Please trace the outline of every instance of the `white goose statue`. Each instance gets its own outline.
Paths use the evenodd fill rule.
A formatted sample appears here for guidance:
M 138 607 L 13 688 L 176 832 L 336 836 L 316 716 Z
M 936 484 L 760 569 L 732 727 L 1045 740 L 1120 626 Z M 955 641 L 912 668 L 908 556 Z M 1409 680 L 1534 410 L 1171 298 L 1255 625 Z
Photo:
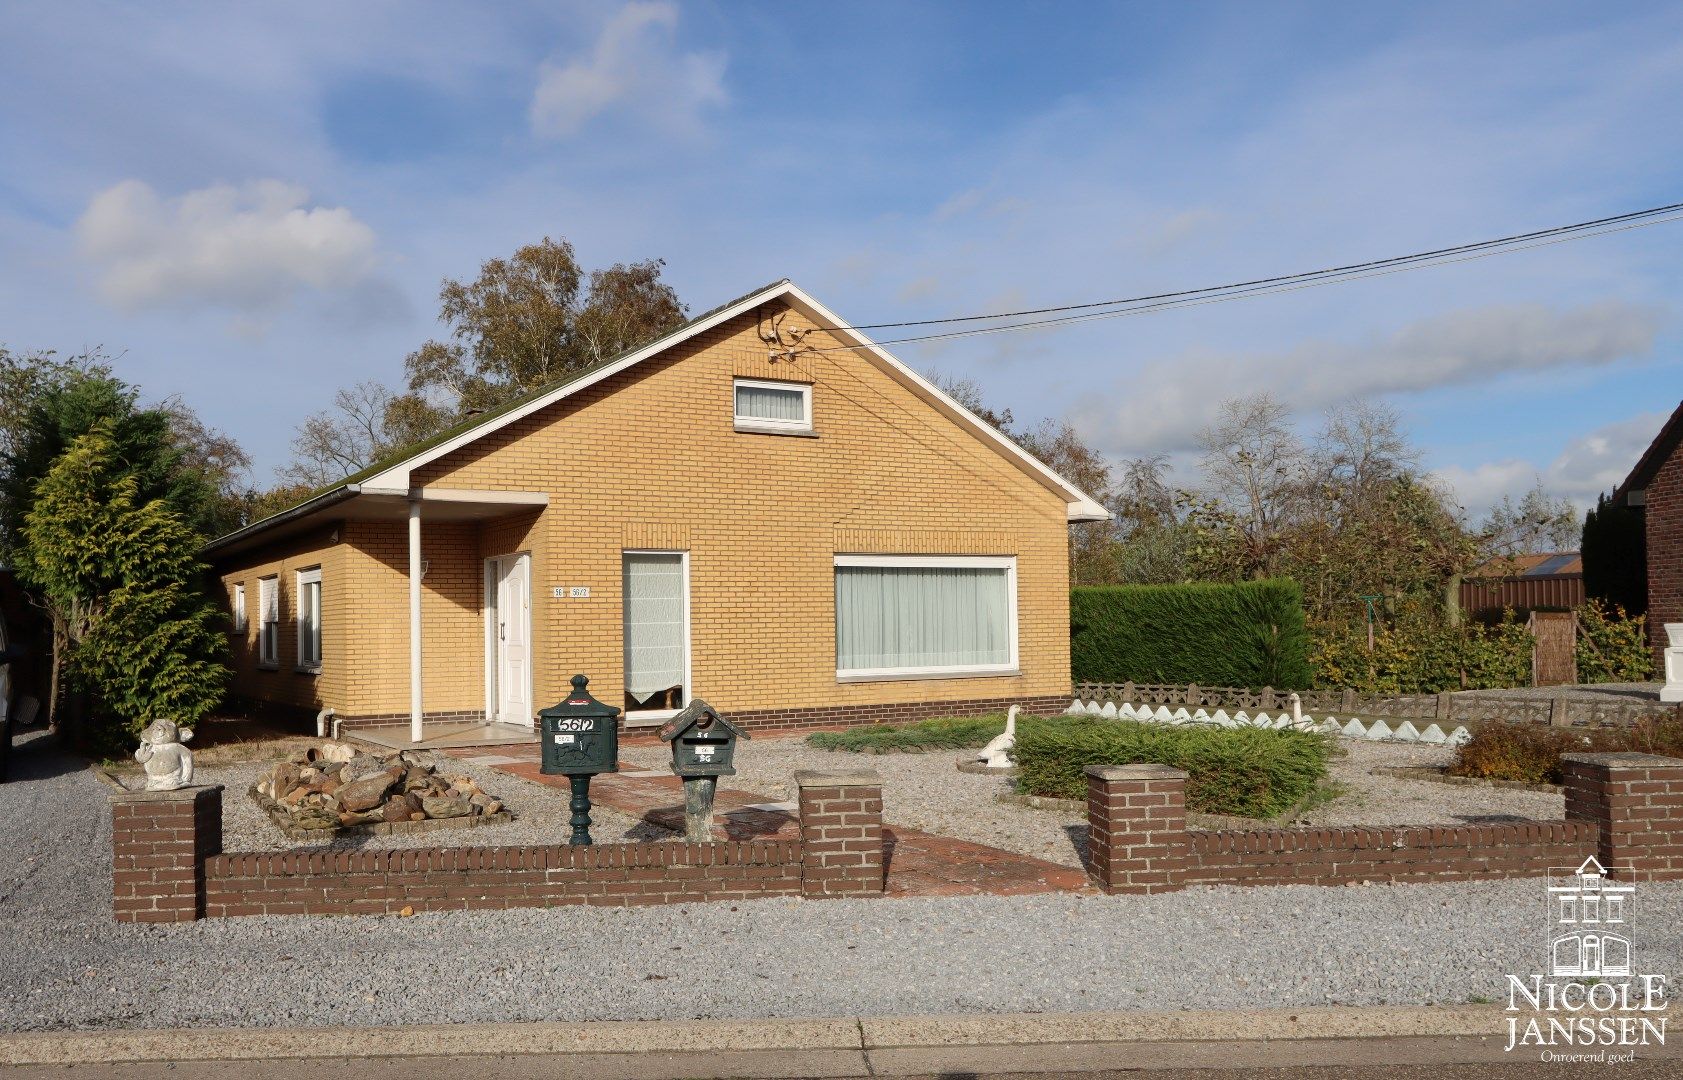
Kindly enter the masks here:
M 1019 707 L 1013 704 L 1008 710 L 1006 725 L 1004 732 L 992 740 L 978 752 L 977 759 L 990 768 L 1004 769 L 1012 767 L 1013 763 L 1009 753 L 1014 748 L 1016 719 Z

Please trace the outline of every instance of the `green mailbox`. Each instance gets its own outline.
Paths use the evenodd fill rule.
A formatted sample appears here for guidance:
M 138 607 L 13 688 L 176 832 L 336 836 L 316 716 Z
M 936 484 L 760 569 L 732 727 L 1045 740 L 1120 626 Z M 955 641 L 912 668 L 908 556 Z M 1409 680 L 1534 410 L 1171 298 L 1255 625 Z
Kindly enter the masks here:
M 660 728 L 659 738 L 672 744 L 672 770 L 679 777 L 735 775 L 734 758 L 737 740 L 750 738 L 699 697 Z
M 573 677 L 571 694 L 564 700 L 539 712 L 542 737 L 542 773 L 556 775 L 588 775 L 617 771 L 617 719 L 620 710 L 597 700 L 587 692 L 588 677 L 581 674 Z
M 617 772 L 618 717 L 620 710 L 597 700 L 587 692 L 588 677 L 580 673 L 572 678 L 572 693 L 564 700 L 539 712 L 541 743 L 541 774 L 569 775 L 572 796 L 569 806 L 572 811 L 570 845 L 591 845 L 588 789 L 591 776 L 605 772 Z

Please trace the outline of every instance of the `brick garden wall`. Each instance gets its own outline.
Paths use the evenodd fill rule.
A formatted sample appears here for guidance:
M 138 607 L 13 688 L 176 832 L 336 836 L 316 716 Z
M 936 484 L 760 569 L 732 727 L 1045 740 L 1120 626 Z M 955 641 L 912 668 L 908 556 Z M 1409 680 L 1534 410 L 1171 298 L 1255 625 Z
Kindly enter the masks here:
M 1518 822 L 1474 827 L 1296 829 L 1263 831 L 1188 831 L 1183 884 L 1283 884 L 1336 885 L 1364 881 L 1411 882 L 1545 876 L 1552 867 L 1577 866 L 1596 852 L 1598 829 L 1591 821 Z
M 303 851 L 215 855 L 206 864 L 204 914 L 208 917 L 299 914 L 393 914 L 408 906 L 417 911 L 470 910 L 586 904 L 636 905 L 742 899 L 803 893 L 801 845 L 792 842 L 718 843 L 611 844 L 585 847 L 562 846 L 395 849 L 363 852 Z
M 770 896 L 836 897 L 881 894 L 884 880 L 881 786 L 874 773 L 797 773 L 802 839 L 793 841 L 528 846 L 222 853 L 220 785 L 169 792 L 125 792 L 112 795 L 115 917 L 123 922 L 175 922 L 207 917 L 302 914 L 390 914 L 408 907 L 417 912 L 588 904 L 620 906 L 749 899 Z
M 1087 768 L 1091 877 L 1104 892 L 1161 892 L 1196 884 L 1250 885 L 1285 884 L 1337 885 L 1366 881 L 1394 883 L 1544 876 L 1552 868 L 1575 867 L 1592 854 L 1620 880 L 1683 879 L 1683 760 L 1640 754 L 1566 754 L 1566 819 L 1465 827 L 1307 829 L 1195 831 L 1185 829 L 1185 771 L 1156 764 Z

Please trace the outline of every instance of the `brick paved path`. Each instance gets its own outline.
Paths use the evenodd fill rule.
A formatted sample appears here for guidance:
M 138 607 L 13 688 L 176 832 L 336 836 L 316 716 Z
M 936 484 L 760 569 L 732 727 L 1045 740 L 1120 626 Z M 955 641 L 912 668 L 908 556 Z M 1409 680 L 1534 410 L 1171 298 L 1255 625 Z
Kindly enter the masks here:
M 885 823 L 884 838 L 887 895 L 894 897 L 942 896 L 986 894 L 1016 895 L 1088 889 L 1085 872 L 980 844 Z M 679 832 L 684 828 L 681 780 L 666 770 L 642 770 L 622 763 L 620 773 L 596 775 L 589 790 L 592 802 Z M 715 799 L 714 828 L 732 841 L 799 838 L 795 805 L 737 790 L 719 789 Z M 568 777 L 541 774 L 539 750 L 534 744 L 491 749 L 453 749 L 447 752 L 461 758 L 485 758 L 484 763 L 515 776 L 567 790 Z

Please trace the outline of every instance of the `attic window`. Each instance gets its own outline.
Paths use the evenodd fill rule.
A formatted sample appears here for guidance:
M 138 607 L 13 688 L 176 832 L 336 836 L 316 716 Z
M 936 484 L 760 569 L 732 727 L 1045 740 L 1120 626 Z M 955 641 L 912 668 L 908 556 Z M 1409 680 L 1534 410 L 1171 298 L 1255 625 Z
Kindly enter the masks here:
M 738 378 L 734 384 L 734 417 L 736 430 L 772 433 L 810 433 L 812 429 L 812 388 L 809 384 Z

